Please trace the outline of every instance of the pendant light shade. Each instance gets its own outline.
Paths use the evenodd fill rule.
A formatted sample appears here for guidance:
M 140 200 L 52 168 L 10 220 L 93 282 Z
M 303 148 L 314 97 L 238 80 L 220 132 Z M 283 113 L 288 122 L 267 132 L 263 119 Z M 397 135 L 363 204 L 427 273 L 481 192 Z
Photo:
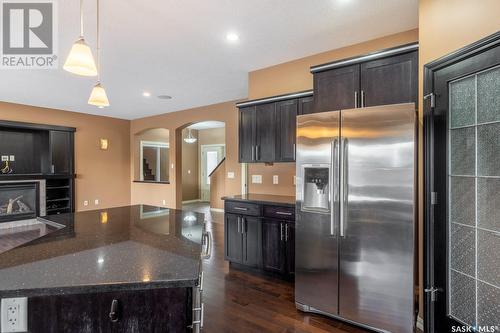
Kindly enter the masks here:
M 83 0 L 80 0 L 80 36 L 76 42 L 73 45 L 63 67 L 63 69 L 71 73 L 83 76 L 95 76 L 98 74 L 96 65 L 90 47 L 86 43 L 84 39 L 83 18 Z
M 104 88 L 102 86 L 100 82 L 98 82 L 94 87 L 92 90 L 90 97 L 88 101 L 88 104 L 100 107 L 106 107 L 110 105 L 109 102 L 107 95 Z
M 94 87 L 89 98 L 88 104 L 96 106 L 102 108 L 109 106 L 110 104 L 105 90 L 101 84 L 100 79 L 101 70 L 100 65 L 100 1 L 98 0 L 96 1 L 97 9 L 97 83 Z
M 86 44 L 84 39 L 81 36 L 73 45 L 64 65 L 63 69 L 71 73 L 83 76 L 97 76 L 97 70 L 92 53 L 90 47 Z
M 197 140 L 197 138 L 192 136 L 192 134 L 191 129 L 188 129 L 188 135 L 184 140 L 186 143 L 191 144 L 195 143 Z

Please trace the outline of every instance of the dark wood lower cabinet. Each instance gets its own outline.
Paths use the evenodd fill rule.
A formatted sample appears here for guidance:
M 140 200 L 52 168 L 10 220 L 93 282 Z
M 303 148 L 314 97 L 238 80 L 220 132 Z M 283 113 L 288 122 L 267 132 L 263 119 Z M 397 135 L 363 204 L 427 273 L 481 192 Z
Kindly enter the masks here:
M 241 266 L 256 269 L 289 279 L 293 276 L 295 264 L 295 235 L 294 208 L 252 203 L 244 203 L 233 201 L 225 201 L 225 259 L 231 263 Z M 246 213 L 260 216 L 230 213 L 236 208 L 246 209 Z
M 126 291 L 85 294 L 32 297 L 28 299 L 28 327 L 30 333 L 65 332 L 81 333 L 100 332 L 118 332 L 122 333 L 141 332 L 187 332 L 192 319 L 192 288 L 169 288 L 140 291 Z M 110 317 L 111 306 L 114 299 L 118 301 L 117 314 L 117 321 L 113 322 Z

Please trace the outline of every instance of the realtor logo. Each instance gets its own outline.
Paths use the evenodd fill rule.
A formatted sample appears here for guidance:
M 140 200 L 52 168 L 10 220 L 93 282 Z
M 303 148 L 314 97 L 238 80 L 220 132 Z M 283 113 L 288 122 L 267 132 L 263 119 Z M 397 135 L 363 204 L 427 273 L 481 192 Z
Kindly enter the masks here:
M 2 50 L 1 68 L 26 69 L 40 69 L 57 68 L 56 41 L 57 28 L 56 21 L 56 4 L 51 0 L 33 0 L 29 2 L 22 2 L 18 0 L 2 0 L 1 13 L 2 23 L 1 27 L 2 31 L 1 35 L 2 39 Z

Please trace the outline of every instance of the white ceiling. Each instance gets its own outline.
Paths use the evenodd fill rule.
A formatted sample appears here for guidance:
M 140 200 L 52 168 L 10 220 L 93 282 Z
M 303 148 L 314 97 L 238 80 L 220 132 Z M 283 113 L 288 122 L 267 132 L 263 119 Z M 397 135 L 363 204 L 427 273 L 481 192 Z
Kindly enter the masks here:
M 199 122 L 189 126 L 188 128 L 196 130 L 200 130 L 211 129 L 221 128 L 225 127 L 225 123 L 224 122 L 216 121 L 206 121 L 202 122 Z
M 248 72 L 257 69 L 328 50 L 415 28 L 418 26 L 418 0 L 181 0 L 101 0 L 102 34 L 102 82 L 107 91 L 112 106 L 101 110 L 86 104 L 95 79 L 74 76 L 62 70 L 64 60 L 72 44 L 79 34 L 78 14 L 79 0 L 59 0 L 59 70 L 0 70 L 0 100 L 127 119 L 133 119 L 246 97 Z M 86 41 L 95 48 L 95 1 L 86 0 L 84 4 Z M 240 41 L 230 45 L 224 36 L 231 31 L 238 32 Z M 171 100 L 162 100 L 155 97 L 162 94 L 173 96 Z M 143 91 L 150 91 L 153 96 L 149 98 L 142 97 Z

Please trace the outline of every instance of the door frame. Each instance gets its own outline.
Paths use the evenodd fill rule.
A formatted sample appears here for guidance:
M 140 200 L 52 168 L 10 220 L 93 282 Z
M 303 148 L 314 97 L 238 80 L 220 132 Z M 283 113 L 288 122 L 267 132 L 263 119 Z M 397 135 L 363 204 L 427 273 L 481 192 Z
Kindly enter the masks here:
M 200 194 L 199 192 L 200 201 L 204 201 L 203 198 L 203 177 L 203 156 L 204 148 L 222 148 L 223 154 L 221 158 L 218 162 L 222 161 L 222 160 L 226 155 L 226 145 L 225 143 L 223 144 L 208 144 L 200 145 L 199 148 L 199 186 Z
M 446 168 L 441 161 L 436 162 L 435 157 L 436 139 L 439 134 L 439 128 L 444 120 L 435 113 L 443 112 L 436 102 L 440 96 L 436 96 L 435 78 L 441 70 L 448 70 L 452 66 L 482 55 L 489 51 L 498 55 L 491 60 L 493 64 L 496 59 L 500 59 L 500 47 L 498 51 L 492 50 L 500 45 L 500 31 L 491 35 L 441 58 L 424 65 L 424 98 L 423 102 L 424 120 L 424 261 L 424 318 L 425 332 L 445 332 L 443 325 L 450 325 L 451 318 L 447 317 L 447 307 L 446 290 L 442 287 L 446 285 L 446 273 L 443 277 L 442 266 L 442 254 L 438 255 L 435 250 L 440 248 L 447 236 L 447 225 L 446 217 L 448 197 L 445 189 L 443 197 L 438 197 L 437 189 L 446 186 L 446 181 L 434 176 L 436 169 Z M 484 58 L 479 63 L 471 64 L 471 68 L 482 65 L 482 69 L 475 69 L 470 73 L 460 75 L 465 76 L 494 66 L 487 63 Z M 447 267 L 447 258 L 444 263 Z M 444 112 L 448 112 L 447 107 Z

